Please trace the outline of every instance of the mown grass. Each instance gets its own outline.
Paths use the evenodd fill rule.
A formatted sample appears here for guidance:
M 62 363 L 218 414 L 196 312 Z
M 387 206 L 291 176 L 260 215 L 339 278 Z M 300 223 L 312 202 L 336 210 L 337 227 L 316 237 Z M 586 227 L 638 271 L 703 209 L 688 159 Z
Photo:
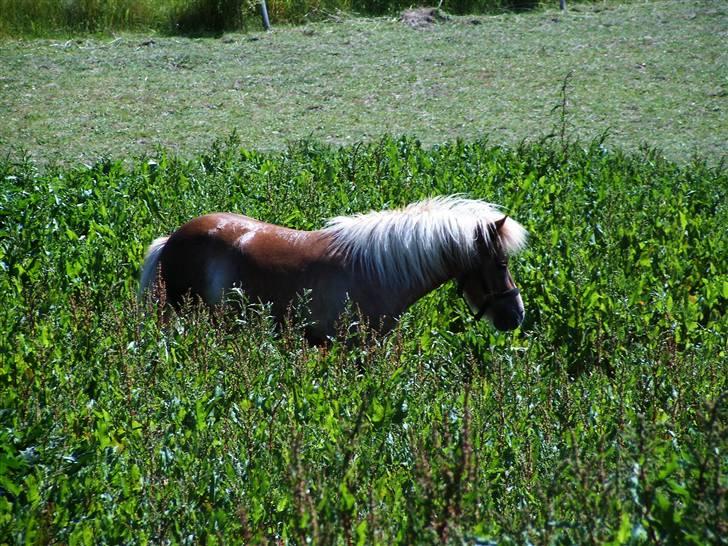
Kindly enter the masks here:
M 0 537 L 8 543 L 283 543 L 672 544 L 725 544 L 728 533 L 725 504 L 728 472 L 728 357 L 726 353 L 728 289 L 728 173 L 699 160 L 680 167 L 650 152 L 632 155 L 606 151 L 598 141 L 586 149 L 558 141 L 503 149 L 483 141 L 457 142 L 425 150 L 415 139 L 384 139 L 339 150 L 305 140 L 279 153 L 254 152 L 224 143 L 189 161 L 165 155 L 129 164 L 107 160 L 90 167 L 39 169 L 29 162 L 0 161 L 0 453 Z M 418 302 L 391 336 L 348 348 L 336 342 L 327 350 L 307 348 L 297 327 L 274 331 L 263 309 L 254 307 L 236 316 L 220 314 L 213 320 L 198 307 L 164 325 L 152 304 L 136 304 L 137 273 L 146 244 L 192 216 L 212 210 L 233 210 L 304 230 L 319 227 L 328 216 L 401 205 L 428 195 L 459 193 L 499 202 L 531 231 L 530 246 L 512 265 L 528 310 L 524 328 L 512 334 L 496 333 L 487 323 L 474 323 L 452 285 Z
M 258 2 L 243 0 L 67 0 L 61 2 L 55 0 L 0 0 L 0 36 L 44 37 L 82 33 L 106 33 L 136 30 L 160 32 L 166 34 L 213 33 L 261 28 Z M 275 24 L 296 24 L 324 19 L 333 15 L 357 13 L 361 15 L 392 15 L 415 5 L 433 5 L 427 2 L 414 3 L 404 0 L 268 0 L 267 5 L 271 21 Z M 437 3 L 445 11 L 457 14 L 492 13 L 512 9 L 532 9 L 538 5 L 538 0 L 445 0 Z
M 25 149 L 38 162 L 94 163 L 103 158 L 129 158 L 162 147 L 190 157 L 208 148 L 213 140 L 235 129 L 245 147 L 258 150 L 283 150 L 288 142 L 310 137 L 336 145 L 376 139 L 382 133 L 415 135 L 427 146 L 459 138 L 470 140 L 488 135 L 492 142 L 513 145 L 559 131 L 560 88 L 567 75 L 573 72 L 567 92 L 567 132 L 585 142 L 608 131 L 605 146 L 634 151 L 644 142 L 674 160 L 687 161 L 695 154 L 716 164 L 726 154 L 726 67 L 723 34 L 728 22 L 726 3 L 703 0 L 689 3 L 673 1 L 571 9 L 565 17 L 555 11 L 476 18 L 456 18 L 420 32 L 389 19 L 353 19 L 248 35 L 229 34 L 218 40 L 123 35 L 113 39 L 0 41 L 0 154 L 21 155 Z

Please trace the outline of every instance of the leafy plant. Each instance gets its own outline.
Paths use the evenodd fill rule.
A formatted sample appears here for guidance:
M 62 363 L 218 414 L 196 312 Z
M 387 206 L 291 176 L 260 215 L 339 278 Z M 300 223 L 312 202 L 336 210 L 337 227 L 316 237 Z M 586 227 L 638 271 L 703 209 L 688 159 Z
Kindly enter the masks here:
M 726 340 L 728 181 L 725 169 L 698 161 L 679 167 L 648 151 L 634 156 L 573 143 L 537 143 L 509 149 L 478 142 L 455 142 L 426 150 L 414 139 L 385 137 L 369 144 L 334 149 L 311 141 L 297 142 L 280 154 L 242 150 L 232 137 L 191 161 L 163 154 L 127 165 L 106 160 L 91 167 L 38 169 L 30 161 L 0 161 L 0 534 L 3 542 L 128 543 L 162 542 L 263 543 L 489 543 L 722 544 L 728 535 L 726 512 Z M 390 336 L 318 349 L 307 347 L 297 325 L 275 330 L 264 306 L 247 306 L 239 313 L 211 313 L 191 302 L 178 318 L 160 320 L 158 307 L 136 303 L 138 269 L 147 243 L 191 217 L 211 210 L 231 210 L 299 229 L 316 229 L 330 216 L 398 206 L 429 195 L 459 193 L 500 203 L 531 231 L 529 248 L 512 263 L 527 309 L 527 323 L 514 334 L 497 333 L 485 323 L 473 323 L 453 286 L 446 286 L 416 304 Z

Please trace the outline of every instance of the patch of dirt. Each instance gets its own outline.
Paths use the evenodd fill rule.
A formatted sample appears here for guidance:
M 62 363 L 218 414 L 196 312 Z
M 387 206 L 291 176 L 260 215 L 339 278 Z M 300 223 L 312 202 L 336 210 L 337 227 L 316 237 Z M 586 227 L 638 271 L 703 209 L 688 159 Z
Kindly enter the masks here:
M 400 16 L 400 21 L 407 25 L 418 29 L 431 27 L 434 24 L 446 22 L 450 20 L 450 16 L 438 8 L 430 7 L 424 7 L 405 10 Z

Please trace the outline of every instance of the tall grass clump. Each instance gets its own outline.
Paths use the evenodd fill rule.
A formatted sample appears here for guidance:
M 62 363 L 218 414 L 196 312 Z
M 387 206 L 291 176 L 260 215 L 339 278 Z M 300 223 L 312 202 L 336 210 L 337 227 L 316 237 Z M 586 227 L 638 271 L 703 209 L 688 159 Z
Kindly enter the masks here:
M 126 30 L 158 31 L 166 34 L 189 33 L 212 33 L 245 29 L 249 18 L 257 13 L 255 4 L 245 0 L 71 0 L 60 2 L 53 0 L 0 0 L 0 35 L 20 35 L 39 36 L 74 33 L 104 33 Z
M 170 15 L 172 33 L 192 34 L 197 33 L 217 33 L 245 29 L 249 18 L 255 14 L 255 3 L 248 0 L 191 0 L 178 5 Z
M 72 33 L 77 32 L 92 33 L 131 29 L 154 28 L 164 24 L 168 10 L 164 2 L 155 2 L 151 0 L 70 0 L 66 1 L 48 0 L 0 0 L 0 35 L 12 35 L 44 36 L 60 33 Z
M 260 27 L 257 1 L 249 0 L 0 0 L 0 36 L 41 36 L 83 33 L 107 33 L 119 31 L 155 31 L 167 34 L 206 34 Z M 296 23 L 324 19 L 334 13 L 353 13 L 363 15 L 394 15 L 405 9 L 415 6 L 431 6 L 433 2 L 421 1 L 414 3 L 402 0 L 269 0 L 267 4 L 272 23 Z M 537 0 L 445 0 L 439 7 L 445 11 L 456 14 L 501 12 L 505 10 L 531 9 L 538 5 Z
M 478 142 L 455 142 L 426 151 L 413 138 L 385 139 L 340 150 L 302 141 L 282 153 L 256 153 L 225 142 L 189 162 L 164 155 L 138 160 L 132 168 L 110 160 L 90 167 L 38 169 L 26 161 L 0 160 L 0 512 L 2 542 L 90 544 L 110 543 L 563 544 L 727 544 L 728 326 L 728 173 L 699 159 L 685 166 L 667 162 L 651 151 L 630 156 L 600 147 L 540 143 L 509 149 Z M 298 321 L 274 328 L 263 305 L 249 305 L 239 312 L 210 311 L 190 302 L 178 316 L 164 318 L 156 304 L 136 302 L 137 276 L 146 245 L 193 216 L 215 210 L 230 210 L 300 229 L 318 228 L 330 216 L 398 206 L 428 196 L 457 193 L 496 202 L 530 229 L 529 248 L 510 264 L 526 304 L 527 320 L 518 332 L 503 334 L 471 318 L 455 287 L 448 284 L 413 306 L 391 335 L 315 348 L 306 345 Z M 355 317 L 342 321 L 342 336 Z

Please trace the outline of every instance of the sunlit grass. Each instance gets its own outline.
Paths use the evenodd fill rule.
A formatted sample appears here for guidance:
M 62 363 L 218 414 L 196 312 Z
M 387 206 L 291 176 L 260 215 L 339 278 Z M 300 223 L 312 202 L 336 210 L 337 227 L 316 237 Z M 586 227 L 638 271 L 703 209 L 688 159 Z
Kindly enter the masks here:
M 43 36 L 77 32 L 110 32 L 126 29 L 146 29 L 163 28 L 171 23 L 173 15 L 181 4 L 181 0 L 167 0 L 160 2 L 149 0 L 73 0 L 64 2 L 53 0 L 0 0 L 0 36 L 7 35 Z
M 258 3 L 245 0 L 0 0 L 0 36 L 55 36 L 74 33 L 107 33 L 135 30 L 155 31 L 169 34 L 202 33 L 216 33 L 233 30 L 244 30 L 253 26 L 260 28 Z M 268 11 L 273 23 L 300 23 L 353 13 L 364 15 L 394 14 L 414 4 L 404 0 L 267 0 Z M 485 13 L 536 6 L 536 2 L 517 0 L 446 0 L 439 6 L 444 10 L 459 14 L 470 13 Z
M 0 505 L 0 536 L 9 543 L 126 544 L 158 543 L 423 544 L 726 544 L 728 388 L 728 306 L 728 173 L 698 160 L 682 167 L 648 151 L 634 155 L 605 151 L 598 141 L 583 149 L 558 140 L 508 150 L 477 141 L 424 149 L 413 139 L 384 139 L 338 150 L 304 140 L 277 154 L 240 149 L 237 142 L 223 143 L 188 161 L 161 154 L 149 159 L 40 171 L 28 162 L 0 161 Z M 443 287 L 414 306 L 391 336 L 318 349 L 306 346 L 299 325 L 275 329 L 261 306 L 214 316 L 192 305 L 164 321 L 155 305 L 135 301 L 138 272 L 146 244 L 193 216 L 214 210 L 230 210 L 301 229 L 319 228 L 330 216 L 398 206 L 429 195 L 456 193 L 496 201 L 530 230 L 529 248 L 510 263 L 526 304 L 527 319 L 520 331 L 501 335 L 485 322 L 474 323 L 454 286 Z
M 384 133 L 413 135 L 429 147 L 458 138 L 473 139 L 486 135 L 494 143 L 514 144 L 560 132 L 560 89 L 567 74 L 572 74 L 567 91 L 567 128 L 570 136 L 588 141 L 606 132 L 605 146 L 635 151 L 643 144 L 656 148 L 673 160 L 688 161 L 694 153 L 717 163 L 726 152 L 724 124 L 726 68 L 721 62 L 724 46 L 721 32 L 728 22 L 728 4 L 703 0 L 692 3 L 669 1 L 610 7 L 572 8 L 566 17 L 556 11 L 456 19 L 418 31 L 391 19 L 351 19 L 250 34 L 226 34 L 219 39 L 168 38 L 146 34 L 123 34 L 113 38 L 0 42 L 0 154 L 28 152 L 41 163 L 86 161 L 154 153 L 157 145 L 190 156 L 208 147 L 215 138 L 236 131 L 244 145 L 255 150 L 282 150 L 288 141 L 310 137 L 337 145 L 373 139 Z

